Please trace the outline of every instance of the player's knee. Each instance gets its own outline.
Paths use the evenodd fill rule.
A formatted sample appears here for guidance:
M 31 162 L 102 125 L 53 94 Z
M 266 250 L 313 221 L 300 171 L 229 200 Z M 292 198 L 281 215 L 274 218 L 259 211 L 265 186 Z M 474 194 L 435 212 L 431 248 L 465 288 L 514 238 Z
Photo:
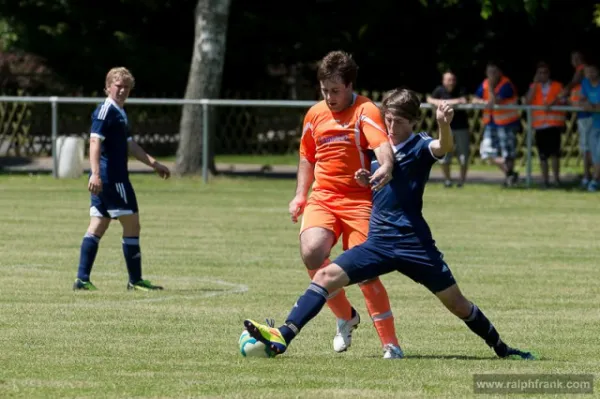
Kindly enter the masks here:
M 300 250 L 302 259 L 308 270 L 315 270 L 320 268 L 329 256 L 335 241 L 335 237 L 331 231 L 321 228 L 310 228 L 303 232 L 300 237 Z
M 328 290 L 330 293 L 337 289 L 342 288 L 345 284 L 344 278 L 344 274 L 342 269 L 338 267 L 326 267 L 319 270 L 315 275 L 313 279 L 313 282 Z
M 122 225 L 123 231 L 123 235 L 126 237 L 135 237 L 140 235 L 141 227 L 140 223 L 138 218 L 134 216 L 128 216 L 120 219 Z
M 309 254 L 302 254 L 302 258 L 305 265 L 307 269 L 312 270 L 316 270 L 320 268 L 323 264 L 326 258 L 326 257 L 319 254 L 311 253 L 307 253 Z
M 329 254 L 321 248 L 319 246 L 303 245 L 301 249 L 301 256 L 304 263 L 306 267 L 310 270 L 314 270 L 319 269 L 327 258 Z
M 90 223 L 88 227 L 87 232 L 97 237 L 101 238 L 105 233 L 110 223 L 110 219 L 106 218 L 93 217 L 90 221 Z

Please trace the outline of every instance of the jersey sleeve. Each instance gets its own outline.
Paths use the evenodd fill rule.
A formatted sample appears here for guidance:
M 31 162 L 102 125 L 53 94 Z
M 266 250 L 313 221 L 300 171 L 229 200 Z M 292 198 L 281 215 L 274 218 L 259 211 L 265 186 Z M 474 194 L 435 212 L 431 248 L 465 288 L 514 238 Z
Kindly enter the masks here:
M 90 132 L 90 137 L 94 137 L 98 138 L 102 141 L 105 139 L 109 129 L 109 121 L 107 117 L 109 115 L 103 115 L 96 111 L 92 115 L 92 122 Z
M 314 140 L 313 133 L 314 129 L 312 117 L 312 113 L 309 111 L 306 115 L 304 120 L 302 133 L 299 152 L 300 156 L 306 158 L 309 162 L 314 163 L 316 162 L 316 144 Z
M 388 142 L 388 139 L 386 130 L 380 110 L 374 103 L 366 103 L 361 114 L 359 127 L 367 142 L 369 149 L 376 149 L 382 144 Z
M 420 133 L 420 147 L 417 153 L 420 161 L 427 164 L 432 165 L 437 161 L 443 159 L 443 157 L 439 158 L 434 155 L 431 149 L 431 145 L 434 141 L 434 139 L 425 133 Z

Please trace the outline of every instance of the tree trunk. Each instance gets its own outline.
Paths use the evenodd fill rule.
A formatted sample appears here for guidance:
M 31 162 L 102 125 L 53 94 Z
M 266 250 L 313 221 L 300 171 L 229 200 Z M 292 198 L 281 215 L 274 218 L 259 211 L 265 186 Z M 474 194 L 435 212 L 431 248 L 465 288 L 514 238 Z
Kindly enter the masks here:
M 231 0 L 198 0 L 195 12 L 195 38 L 189 76 L 185 95 L 185 99 L 218 98 L 220 94 L 221 81 L 226 49 L 226 37 L 228 18 Z M 180 139 L 177 153 L 176 168 L 178 174 L 196 174 L 201 171 L 202 161 L 202 142 L 203 134 L 209 134 L 203 131 L 202 114 L 202 105 L 183 105 L 180 125 Z M 208 164 L 211 172 L 215 173 L 214 155 L 210 148 L 214 146 L 209 145 L 209 160 Z

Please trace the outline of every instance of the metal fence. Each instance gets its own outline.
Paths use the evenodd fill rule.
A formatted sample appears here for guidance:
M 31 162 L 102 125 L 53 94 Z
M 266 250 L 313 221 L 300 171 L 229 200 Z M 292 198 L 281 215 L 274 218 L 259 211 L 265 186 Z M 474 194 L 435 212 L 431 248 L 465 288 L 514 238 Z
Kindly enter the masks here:
M 202 107 L 202 130 L 211 134 L 202 134 L 203 163 L 202 167 L 203 181 L 208 181 L 208 153 L 211 146 L 216 154 L 258 154 L 265 155 L 293 153 L 297 152 L 304 113 L 315 101 L 212 99 L 182 99 L 130 98 L 127 103 L 127 110 L 134 138 L 154 155 L 174 155 L 179 139 L 179 123 L 182 105 L 198 105 Z M 9 151 L 17 155 L 34 156 L 53 155 L 54 177 L 57 171 L 56 139 L 60 135 L 77 135 L 87 137 L 90 124 L 91 106 L 104 101 L 104 97 L 54 97 L 0 96 L 0 153 Z M 522 128 L 518 136 L 517 154 L 522 166 L 526 166 L 526 184 L 531 185 L 532 160 L 537 153 L 533 145 L 532 110 L 545 110 L 543 106 L 512 105 L 501 106 L 496 105 L 495 109 L 516 109 L 520 111 Z M 563 163 L 580 162 L 576 114 L 582 108 L 570 106 L 555 106 L 551 109 L 569 112 L 563 139 Z M 480 115 L 487 105 L 479 104 L 462 104 L 455 108 L 468 112 L 471 135 L 471 162 L 476 162 L 483 131 Z M 423 117 L 415 129 L 426 131 L 435 136 L 435 114 L 431 105 L 422 103 Z

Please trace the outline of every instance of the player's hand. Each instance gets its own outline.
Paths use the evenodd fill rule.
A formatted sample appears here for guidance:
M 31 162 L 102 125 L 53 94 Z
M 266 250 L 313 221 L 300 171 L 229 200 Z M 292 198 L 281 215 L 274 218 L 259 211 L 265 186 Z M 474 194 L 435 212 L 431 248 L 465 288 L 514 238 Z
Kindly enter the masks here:
M 170 171 L 168 167 L 158 162 L 155 162 L 153 166 L 154 171 L 162 178 L 167 180 L 170 176 Z
M 386 185 L 392 178 L 393 164 L 388 165 L 382 165 L 373 173 L 369 179 L 369 184 L 373 185 L 372 190 L 374 191 L 378 191 Z
M 102 182 L 100 176 L 95 174 L 92 174 L 89 179 L 88 184 L 88 189 L 92 194 L 97 195 L 102 191 Z
M 365 187 L 369 187 L 370 183 L 369 180 L 370 175 L 370 171 L 367 170 L 362 168 L 355 172 L 355 179 L 360 186 Z
M 453 118 L 454 114 L 454 110 L 447 102 L 443 101 L 438 107 L 436 111 L 436 118 L 439 125 L 444 126 L 449 126 Z
M 297 223 L 299 216 L 301 216 L 304 210 L 306 203 L 306 197 L 302 196 L 296 195 L 289 204 L 289 212 L 293 223 Z

